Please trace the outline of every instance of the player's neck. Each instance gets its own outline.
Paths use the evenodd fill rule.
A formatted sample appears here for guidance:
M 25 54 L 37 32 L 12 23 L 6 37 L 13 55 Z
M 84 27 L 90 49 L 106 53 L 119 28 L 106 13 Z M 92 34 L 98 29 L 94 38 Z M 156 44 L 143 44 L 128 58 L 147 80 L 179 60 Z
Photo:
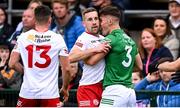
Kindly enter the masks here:
M 120 26 L 116 24 L 117 25 L 111 25 L 110 30 L 110 34 L 113 30 L 120 29 Z
M 39 32 L 44 32 L 48 31 L 49 28 L 48 27 L 44 25 L 45 26 L 38 26 L 38 24 L 35 28 L 36 31 Z

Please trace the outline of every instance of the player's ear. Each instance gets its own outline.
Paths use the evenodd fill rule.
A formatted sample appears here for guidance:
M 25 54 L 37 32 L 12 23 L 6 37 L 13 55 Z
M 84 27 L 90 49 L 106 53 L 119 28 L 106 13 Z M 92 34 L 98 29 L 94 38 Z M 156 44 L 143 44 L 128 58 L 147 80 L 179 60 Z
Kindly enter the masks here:
M 85 28 L 86 27 L 85 24 L 84 20 L 83 22 L 82 20 L 82 24 Z

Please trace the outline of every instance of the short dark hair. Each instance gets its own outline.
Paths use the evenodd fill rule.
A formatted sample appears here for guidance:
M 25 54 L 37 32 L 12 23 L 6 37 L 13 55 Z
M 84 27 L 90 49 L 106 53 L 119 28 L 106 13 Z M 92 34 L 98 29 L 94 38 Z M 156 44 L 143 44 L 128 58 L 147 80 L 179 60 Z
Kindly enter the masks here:
M 13 50 L 10 48 L 10 43 L 8 42 L 0 42 L 0 49 L 9 49 L 9 51 Z
M 41 23 L 46 23 L 49 19 L 50 16 L 51 18 L 51 10 L 48 6 L 44 5 L 40 5 L 42 6 L 37 6 L 39 7 L 35 8 L 34 14 L 35 12 L 35 18 L 37 22 L 43 24 Z
M 84 21 L 84 18 L 85 14 L 91 12 L 95 12 L 93 11 L 97 12 L 97 10 L 95 8 L 91 7 L 88 8 L 83 10 L 85 11 L 82 12 L 82 17 Z
M 119 9 L 117 7 L 113 6 L 107 6 L 103 8 L 99 11 L 99 15 L 109 15 L 119 18 L 121 18 L 121 13 Z

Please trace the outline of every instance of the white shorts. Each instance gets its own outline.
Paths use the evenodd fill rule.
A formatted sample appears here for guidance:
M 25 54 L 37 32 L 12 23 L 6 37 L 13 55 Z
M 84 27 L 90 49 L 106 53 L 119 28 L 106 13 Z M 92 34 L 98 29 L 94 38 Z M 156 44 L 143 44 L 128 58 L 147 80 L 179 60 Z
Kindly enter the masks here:
M 103 107 L 101 108 L 106 107 L 135 107 L 136 105 L 136 97 L 134 89 L 128 88 L 122 85 L 112 85 L 107 87 L 106 87 L 102 94 L 102 99 L 100 105 L 100 107 Z

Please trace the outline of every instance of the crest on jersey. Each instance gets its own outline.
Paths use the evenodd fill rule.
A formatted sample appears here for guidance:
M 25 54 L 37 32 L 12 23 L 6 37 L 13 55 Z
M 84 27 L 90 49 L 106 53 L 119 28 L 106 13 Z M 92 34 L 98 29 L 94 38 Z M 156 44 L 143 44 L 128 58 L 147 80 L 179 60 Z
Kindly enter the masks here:
M 82 49 L 83 43 L 78 42 L 74 43 L 79 47 L 81 47 Z
M 65 48 L 63 49 L 66 54 L 68 54 L 68 52 L 67 48 Z
M 35 41 L 35 36 L 30 34 L 31 35 L 28 35 L 27 39 L 33 41 Z

